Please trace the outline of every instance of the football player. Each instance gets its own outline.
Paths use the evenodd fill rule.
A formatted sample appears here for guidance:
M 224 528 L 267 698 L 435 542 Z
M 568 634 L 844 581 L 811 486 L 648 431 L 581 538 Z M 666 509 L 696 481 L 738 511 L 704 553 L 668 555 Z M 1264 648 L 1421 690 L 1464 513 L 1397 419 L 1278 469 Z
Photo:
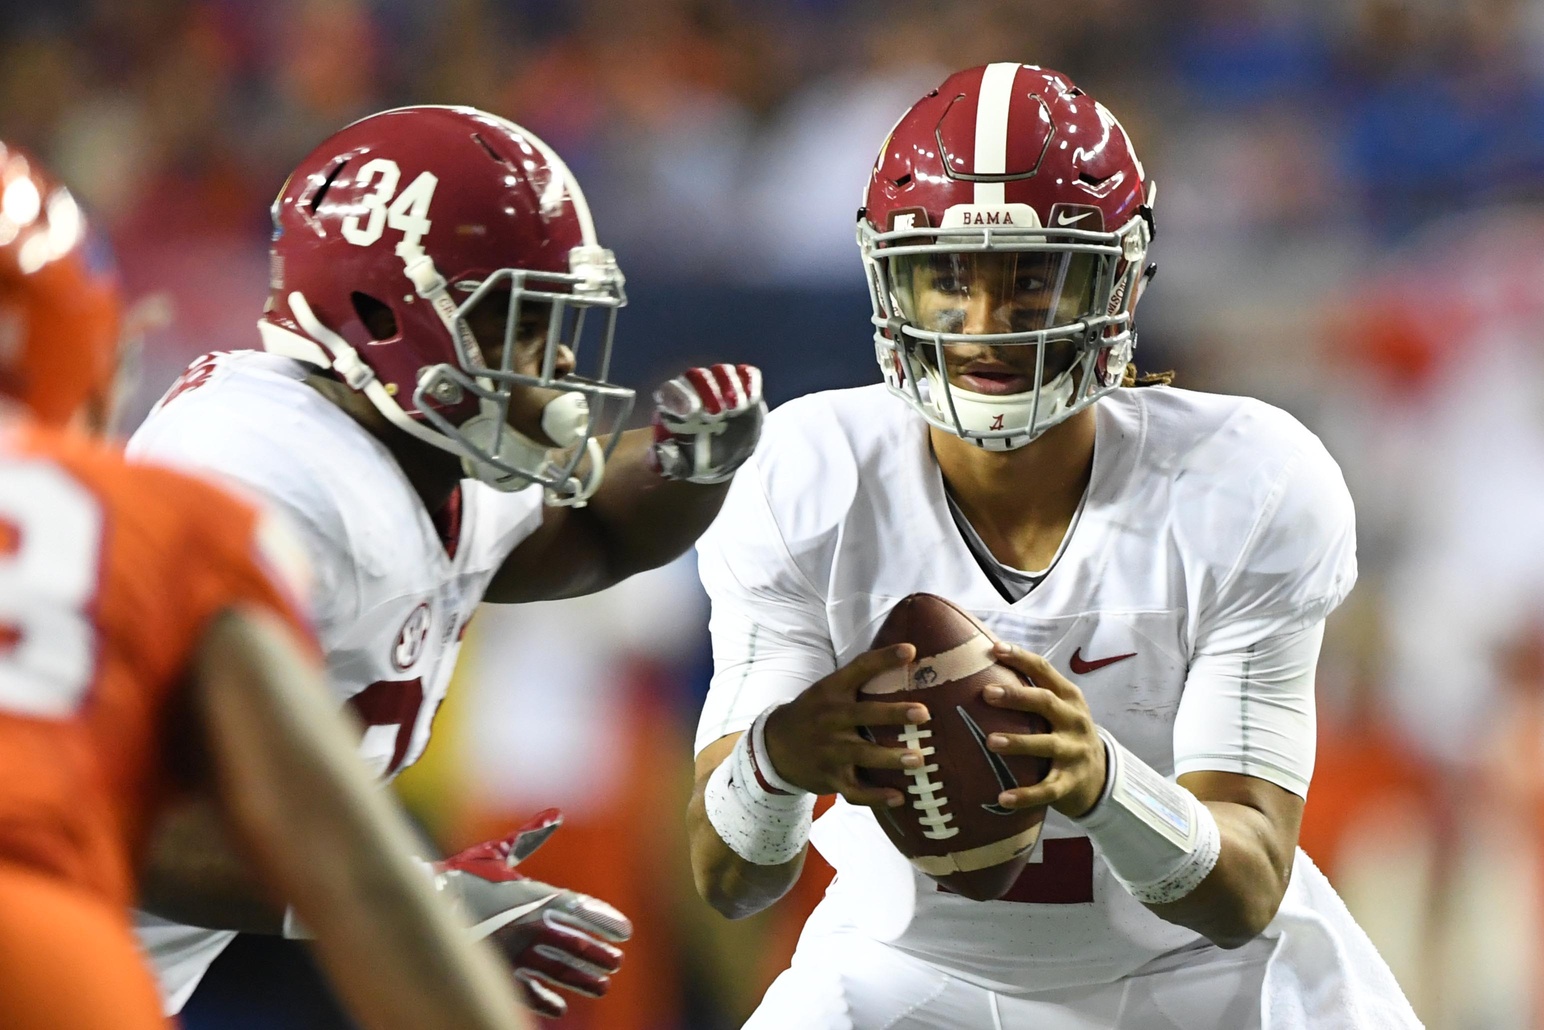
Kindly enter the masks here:
M 734 472 L 756 444 L 764 411 L 758 370 L 741 364 L 692 369 L 660 388 L 651 427 L 621 431 L 634 395 L 607 378 L 616 315 L 625 302 L 623 273 L 599 241 L 583 192 L 562 160 L 539 138 L 509 121 L 465 107 L 409 107 L 369 116 L 333 134 L 298 164 L 273 203 L 270 294 L 258 326 L 263 350 L 213 354 L 194 362 L 133 436 L 128 451 L 139 458 L 220 474 L 278 506 L 298 524 L 319 581 L 315 619 L 335 691 L 364 724 L 361 751 L 379 774 L 389 778 L 422 754 L 475 606 L 559 598 L 594 591 L 681 555 L 716 514 Z M 604 902 L 519 877 L 511 868 L 555 827 L 550 819 L 451 860 L 438 879 L 484 932 L 496 934 L 533 1009 L 560 1016 L 567 1001 L 555 988 L 599 996 L 619 964 L 630 922 Z M 284 916 L 253 897 L 196 812 L 152 862 L 147 908 L 172 921 L 147 919 L 143 936 L 159 966 L 171 1011 L 181 1010 L 210 963 L 238 929 L 278 933 Z M 183 1018 L 195 1027 L 215 1000 L 195 999 Z M 288 982 L 272 995 L 292 999 L 304 993 Z M 509 676 L 541 676 L 541 669 L 513 668 Z
M 356 760 L 348 728 L 328 698 L 314 641 L 301 614 L 304 561 L 288 530 L 205 482 L 169 470 L 130 466 L 118 452 L 81 432 L 105 423 L 115 379 L 121 315 L 117 279 L 69 193 L 21 151 L 0 145 L 0 317 L 6 343 L 0 349 L 0 838 L 0 1025 L 10 1030 L 166 1027 L 154 981 L 133 938 L 128 909 L 156 818 L 189 781 L 202 788 L 262 875 L 316 931 L 322 960 L 362 1025 L 383 1028 L 526 1026 L 526 1019 L 491 950 L 473 943 L 408 855 L 411 833 Z
M 812 395 L 783 406 L 700 546 L 702 578 L 711 596 L 715 674 L 697 734 L 697 781 L 688 816 L 697 888 L 718 911 L 735 918 L 765 908 L 790 888 L 812 839 L 837 876 L 805 928 L 794 960 L 766 995 L 750 1027 L 1170 1028 L 1363 1028 L 1419 1025 L 1388 969 L 1296 840 L 1314 757 L 1314 670 L 1325 620 L 1356 579 L 1353 507 L 1338 468 L 1316 437 L 1286 413 L 1251 399 L 1135 385 L 1133 312 L 1150 272 L 1154 188 L 1118 119 L 1059 72 L 1002 62 L 956 73 L 909 109 L 880 147 L 857 224 L 884 384 Z M 1050 805 L 1042 839 L 1004 900 L 978 902 L 947 892 L 905 860 L 880 830 L 874 809 L 914 800 L 861 782 L 860 768 L 929 770 L 927 751 L 870 744 L 862 727 L 927 722 L 926 706 L 855 700 L 861 684 L 913 657 L 913 646 L 868 650 L 890 607 L 921 590 L 965 607 L 1006 644 L 996 655 L 1031 683 L 986 699 L 1046 718 L 1050 732 L 988 736 L 993 751 L 1051 759 L 1045 781 L 981 799 L 1008 809 Z M 842 796 L 811 829 L 816 795 Z

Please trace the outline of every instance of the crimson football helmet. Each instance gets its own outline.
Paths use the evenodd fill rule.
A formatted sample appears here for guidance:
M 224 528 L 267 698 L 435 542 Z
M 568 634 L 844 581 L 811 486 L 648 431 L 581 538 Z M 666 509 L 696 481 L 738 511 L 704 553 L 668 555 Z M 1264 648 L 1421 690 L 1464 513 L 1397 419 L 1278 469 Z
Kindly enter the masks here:
M 105 243 L 91 232 L 73 196 L 25 152 L 0 143 L 0 393 L 23 403 L 39 421 L 52 425 L 65 425 L 86 408 L 102 423 L 110 407 L 118 368 L 123 304 L 117 275 Z
M 957 72 L 904 113 L 880 149 L 858 218 L 858 239 L 871 291 L 876 353 L 886 384 L 933 424 L 988 450 L 1016 449 L 1120 385 L 1136 342 L 1131 316 L 1145 279 L 1154 192 L 1120 122 L 1061 73 L 1016 63 L 999 63 Z M 982 386 L 978 391 L 951 381 L 951 375 Z
M 260 325 L 265 349 L 335 371 L 398 428 L 460 458 L 468 475 L 508 491 L 539 482 L 551 504 L 581 504 L 598 486 L 606 455 L 596 438 L 609 433 L 613 442 L 631 407 L 634 392 L 606 381 L 617 312 L 627 301 L 613 253 L 598 244 L 587 203 L 570 170 L 546 143 L 511 122 L 472 108 L 420 106 L 390 110 L 359 120 L 329 137 L 298 165 L 274 202 L 269 296 Z M 537 367 L 516 368 L 520 329 L 535 313 L 546 325 Z M 542 440 L 509 425 L 510 407 L 521 391 L 538 400 Z M 487 316 L 480 304 L 502 313 L 503 347 L 496 353 L 474 335 L 470 318 Z

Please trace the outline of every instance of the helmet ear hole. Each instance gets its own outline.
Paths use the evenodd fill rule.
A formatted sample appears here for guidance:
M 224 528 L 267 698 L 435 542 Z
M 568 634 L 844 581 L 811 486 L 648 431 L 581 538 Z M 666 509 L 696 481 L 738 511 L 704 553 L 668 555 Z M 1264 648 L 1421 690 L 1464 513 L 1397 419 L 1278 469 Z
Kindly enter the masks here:
M 373 340 L 385 340 L 393 338 L 398 334 L 397 322 L 394 314 L 388 306 L 370 295 L 355 291 L 351 295 L 351 301 L 357 315 Z

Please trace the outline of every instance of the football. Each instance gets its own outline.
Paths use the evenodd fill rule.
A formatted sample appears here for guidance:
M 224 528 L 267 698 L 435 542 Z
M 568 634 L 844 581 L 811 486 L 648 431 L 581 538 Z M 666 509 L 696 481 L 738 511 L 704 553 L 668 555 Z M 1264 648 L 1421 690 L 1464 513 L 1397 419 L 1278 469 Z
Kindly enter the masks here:
M 1046 808 L 1011 810 L 997 804 L 1002 790 L 1037 784 L 1050 770 L 1049 758 L 999 755 L 986 748 L 988 733 L 1046 733 L 1050 728 L 1041 716 L 989 705 L 981 696 L 987 685 L 1016 685 L 1027 681 L 1016 671 L 995 661 L 990 652 L 997 640 L 974 617 L 937 595 L 917 593 L 902 599 L 884 620 L 871 646 L 877 648 L 910 642 L 917 652 L 913 662 L 868 681 L 859 691 L 862 699 L 926 704 L 931 720 L 918 725 L 865 727 L 865 735 L 878 744 L 921 750 L 926 762 L 915 770 L 858 769 L 865 783 L 900 790 L 908 801 L 894 808 L 875 808 L 881 825 L 895 846 L 920 870 L 954 892 L 978 901 L 1001 897 L 1019 876 L 1038 838 Z

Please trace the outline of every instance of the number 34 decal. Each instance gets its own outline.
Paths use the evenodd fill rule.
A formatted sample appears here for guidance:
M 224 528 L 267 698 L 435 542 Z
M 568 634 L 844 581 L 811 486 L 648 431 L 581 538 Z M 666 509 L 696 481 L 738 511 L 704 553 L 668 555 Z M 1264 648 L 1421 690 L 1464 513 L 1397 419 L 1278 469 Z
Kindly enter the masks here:
M 374 189 L 362 197 L 359 203 L 364 211 L 349 214 L 343 219 L 341 227 L 342 235 L 350 244 L 368 246 L 378 242 L 387 226 L 403 233 L 402 244 L 410 249 L 418 247 L 422 238 L 429 230 L 431 223 L 428 217 L 429 208 L 437 183 L 437 177 L 429 171 L 422 172 L 400 193 L 396 192 L 402 171 L 395 161 L 375 157 L 360 168 L 356 184 L 362 190 L 374 184 Z

